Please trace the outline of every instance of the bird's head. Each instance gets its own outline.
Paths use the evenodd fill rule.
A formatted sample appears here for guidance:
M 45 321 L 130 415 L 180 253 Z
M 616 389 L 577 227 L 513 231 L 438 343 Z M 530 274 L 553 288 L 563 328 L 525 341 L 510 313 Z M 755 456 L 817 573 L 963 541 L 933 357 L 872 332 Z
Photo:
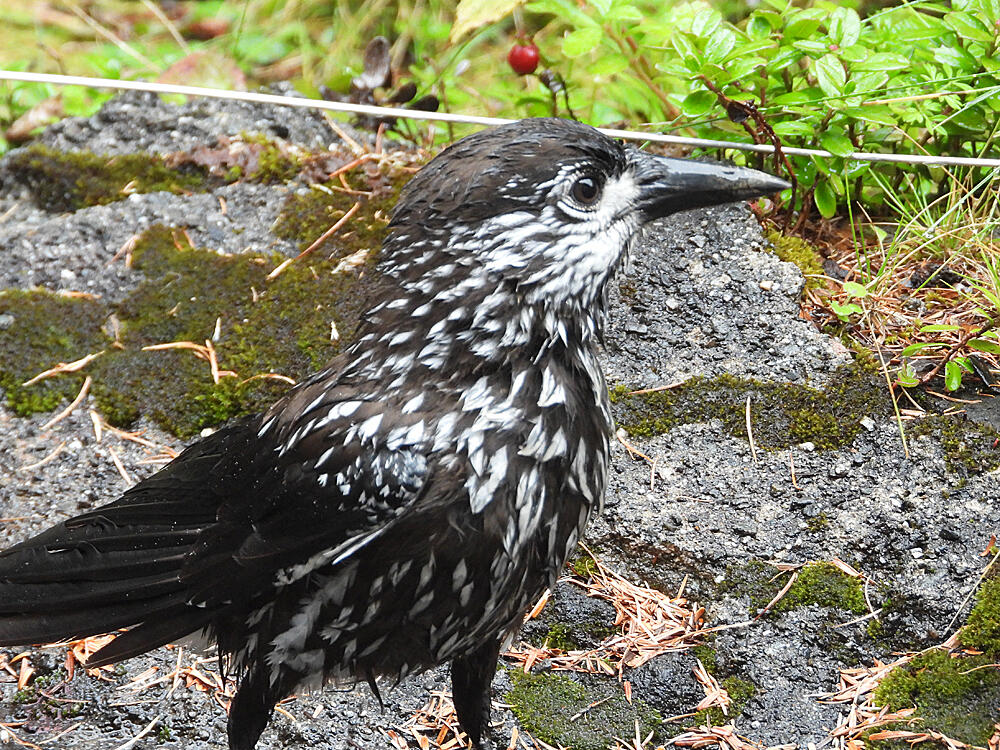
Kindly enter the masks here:
M 540 307 L 564 317 L 579 312 L 589 314 L 599 308 L 607 282 L 645 224 L 681 210 L 725 203 L 774 193 L 788 186 L 784 181 L 756 170 L 656 156 L 624 145 L 583 124 L 565 119 L 527 119 L 476 133 L 443 150 L 404 189 L 394 213 L 383 256 L 382 271 L 398 282 L 404 293 L 427 301 L 417 311 L 439 311 L 464 299 L 491 307 L 477 298 L 484 289 L 496 290 L 495 300 L 501 305 L 503 296 L 521 306 Z

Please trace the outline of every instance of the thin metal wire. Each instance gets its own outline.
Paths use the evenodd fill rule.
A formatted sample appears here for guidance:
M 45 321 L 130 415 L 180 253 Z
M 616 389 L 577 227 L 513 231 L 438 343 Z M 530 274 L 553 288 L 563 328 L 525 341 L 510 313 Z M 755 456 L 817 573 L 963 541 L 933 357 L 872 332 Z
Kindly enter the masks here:
M 311 99 L 303 97 L 226 90 L 151 82 L 108 79 L 89 77 L 0 70 L 0 80 L 45 83 L 55 85 L 70 85 L 121 90 L 130 90 L 244 101 L 290 107 L 319 109 L 381 117 L 387 117 L 491 126 L 509 123 L 512 119 L 425 111 Z M 606 135 L 622 139 L 710 148 L 726 148 L 768 154 L 775 152 L 771 144 L 755 144 L 608 128 L 599 128 Z M 842 156 L 847 159 L 858 161 L 947 166 L 968 166 L 1000 168 L 1000 159 L 909 154 L 891 154 L 855 152 Z M 834 157 L 833 153 L 825 150 L 782 146 L 782 152 L 791 155 Z

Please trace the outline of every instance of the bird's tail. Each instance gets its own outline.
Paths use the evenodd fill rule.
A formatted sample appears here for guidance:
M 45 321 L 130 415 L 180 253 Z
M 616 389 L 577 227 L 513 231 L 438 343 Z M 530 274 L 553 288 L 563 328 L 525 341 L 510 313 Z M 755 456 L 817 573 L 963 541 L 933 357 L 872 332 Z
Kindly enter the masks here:
M 0 645 L 26 645 L 78 638 L 130 628 L 88 661 L 89 666 L 98 666 L 133 656 L 208 627 L 215 613 L 212 609 L 189 604 L 190 589 L 181 576 L 185 557 L 205 528 L 214 523 L 219 501 L 208 480 L 233 436 L 231 427 L 192 447 L 160 472 L 131 489 L 120 500 L 64 522 L 0 553 Z

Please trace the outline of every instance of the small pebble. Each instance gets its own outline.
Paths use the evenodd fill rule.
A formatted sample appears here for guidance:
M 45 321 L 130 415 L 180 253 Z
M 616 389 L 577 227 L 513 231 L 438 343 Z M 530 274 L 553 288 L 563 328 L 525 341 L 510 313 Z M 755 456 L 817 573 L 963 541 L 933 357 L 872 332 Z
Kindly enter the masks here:
M 765 291 L 769 291 L 772 290 L 774 284 L 772 280 L 768 279 L 765 279 L 759 282 L 760 288 Z

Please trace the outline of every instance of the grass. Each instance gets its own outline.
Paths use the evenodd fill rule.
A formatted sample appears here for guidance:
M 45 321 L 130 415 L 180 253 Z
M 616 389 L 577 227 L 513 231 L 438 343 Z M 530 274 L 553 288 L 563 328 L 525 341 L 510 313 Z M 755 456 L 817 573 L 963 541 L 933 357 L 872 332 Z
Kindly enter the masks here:
M 842 278 L 808 290 L 803 304 L 809 316 L 819 324 L 887 357 L 893 378 L 901 386 L 926 385 L 945 399 L 965 386 L 972 394 L 989 380 L 999 382 L 1000 327 L 1000 197 L 983 181 L 972 183 L 968 175 L 956 171 L 947 177 L 948 190 L 932 201 L 921 201 L 908 176 L 898 186 L 882 185 L 893 198 L 894 217 L 877 221 L 858 216 L 856 223 L 820 228 L 818 239 L 828 260 L 841 270 Z

